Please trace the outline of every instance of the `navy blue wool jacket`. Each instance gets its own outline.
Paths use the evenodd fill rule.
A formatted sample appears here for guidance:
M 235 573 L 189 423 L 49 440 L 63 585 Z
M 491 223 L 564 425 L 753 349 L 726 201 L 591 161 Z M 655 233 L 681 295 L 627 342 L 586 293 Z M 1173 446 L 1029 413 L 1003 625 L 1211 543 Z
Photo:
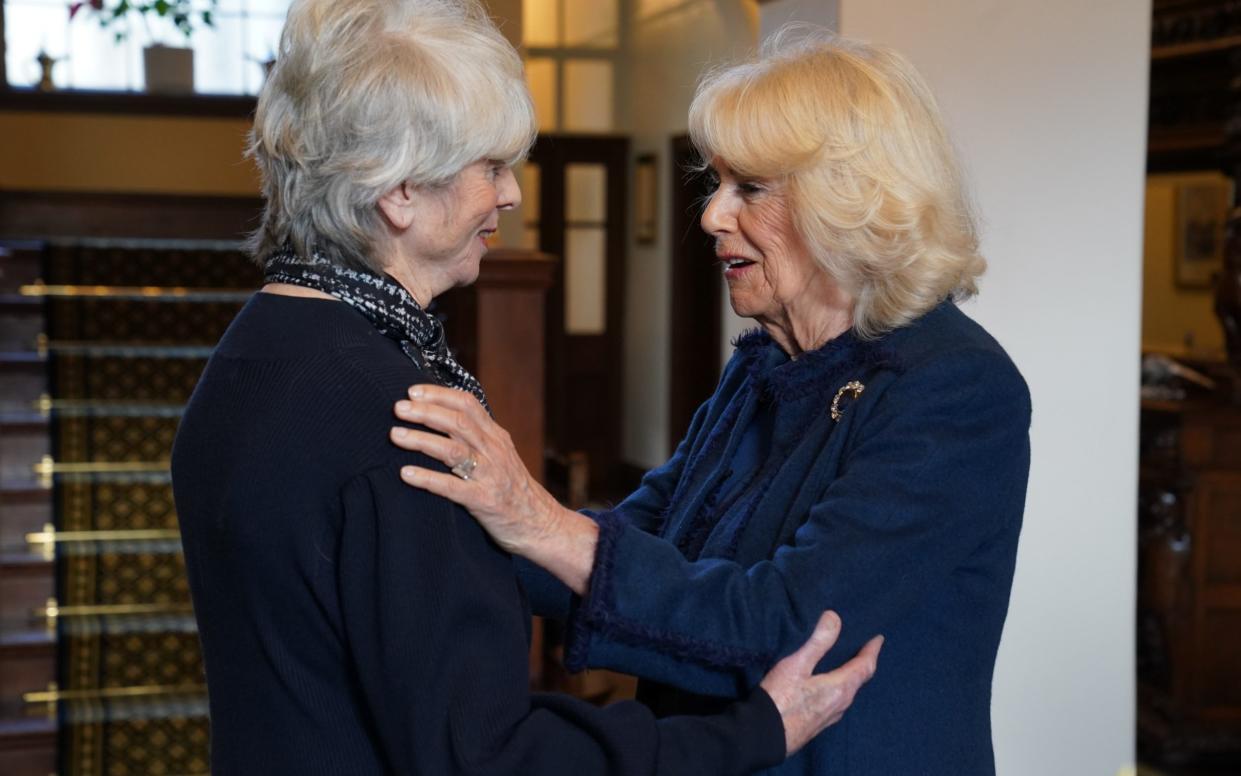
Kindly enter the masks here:
M 521 775 L 746 773 L 784 759 L 784 729 L 769 696 L 760 691 L 715 717 L 657 719 L 634 701 L 600 709 L 564 696 L 531 694 L 528 689 L 528 610 L 509 556 L 492 544 L 471 517 L 452 503 L 402 484 L 397 473 L 403 463 L 431 464 L 388 443 L 392 404 L 411 384 L 431 379 L 363 317 L 341 302 L 259 294 L 244 308 L 217 347 L 189 403 L 173 449 L 173 481 L 191 589 L 205 659 L 211 718 L 211 769 L 214 776 L 340 774 Z
M 661 713 L 708 710 L 752 688 L 772 662 L 801 644 L 823 609 L 836 609 L 843 619 L 843 634 L 821 668 L 837 667 L 877 633 L 887 636 L 877 673 L 839 723 L 771 773 L 846 776 L 985 776 L 994 772 L 990 722 L 991 675 L 1009 600 L 1028 473 L 1030 406 L 1027 386 L 1005 352 L 982 328 L 947 301 L 909 326 L 868 342 L 847 334 L 792 362 L 764 332 L 742 336 L 714 395 L 698 410 L 688 434 L 666 464 L 648 473 L 637 491 L 611 511 L 596 515 L 601 531 L 588 596 L 577 601 L 532 567 L 521 566 L 539 611 L 570 616 L 568 656 L 571 667 L 606 667 L 646 677 L 639 696 Z M 859 396 L 844 387 L 855 380 L 864 386 Z

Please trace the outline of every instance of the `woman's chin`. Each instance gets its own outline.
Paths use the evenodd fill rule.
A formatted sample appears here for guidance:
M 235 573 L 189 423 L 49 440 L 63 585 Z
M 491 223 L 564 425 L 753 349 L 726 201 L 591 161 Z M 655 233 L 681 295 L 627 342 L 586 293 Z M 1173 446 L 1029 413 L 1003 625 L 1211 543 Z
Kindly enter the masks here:
M 481 269 L 481 255 L 479 260 L 474 261 L 464 268 L 458 278 L 458 282 L 456 283 L 456 287 L 464 287 L 474 284 L 478 279 Z
M 759 311 L 753 300 L 746 294 L 730 290 L 729 299 L 730 305 L 734 313 L 740 317 L 754 319 Z

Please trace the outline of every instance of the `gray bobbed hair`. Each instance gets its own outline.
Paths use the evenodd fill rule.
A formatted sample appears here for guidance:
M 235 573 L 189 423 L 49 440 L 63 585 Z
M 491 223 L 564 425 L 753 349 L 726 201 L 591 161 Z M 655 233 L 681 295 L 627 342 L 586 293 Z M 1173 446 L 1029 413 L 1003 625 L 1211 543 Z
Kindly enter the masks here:
M 514 163 L 525 156 L 536 135 L 536 121 L 519 56 L 475 0 L 294 0 L 289 9 L 276 63 L 260 93 L 248 151 L 260 170 L 266 204 L 261 225 L 247 246 L 260 263 L 272 252 L 290 245 L 301 256 L 317 254 L 343 267 L 381 269 L 375 241 L 382 228 L 376 202 L 403 181 L 428 190 L 445 187 L 466 166 L 484 159 Z

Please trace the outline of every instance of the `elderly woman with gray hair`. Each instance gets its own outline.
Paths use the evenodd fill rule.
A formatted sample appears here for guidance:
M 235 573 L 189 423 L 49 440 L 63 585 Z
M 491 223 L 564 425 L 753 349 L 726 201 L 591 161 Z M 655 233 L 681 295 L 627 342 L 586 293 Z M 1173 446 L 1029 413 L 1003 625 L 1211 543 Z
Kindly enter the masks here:
M 461 508 L 438 496 L 404 487 L 396 475 L 404 464 L 433 465 L 386 442 L 387 406 L 410 382 L 451 386 L 485 407 L 484 389 L 448 352 L 439 322 L 423 310 L 439 292 L 473 282 L 500 212 L 521 202 L 510 166 L 531 144 L 536 127 L 519 57 L 475 3 L 444 0 L 295 0 L 290 7 L 277 63 L 259 97 L 250 150 L 262 173 L 266 210 L 252 249 L 266 269 L 266 284 L 240 312 L 213 354 L 187 408 L 173 449 L 173 480 L 191 589 L 206 666 L 212 729 L 213 774 L 264 774 L 741 774 L 778 763 L 842 714 L 875 667 L 877 642 L 840 671 L 810 676 L 841 625 L 829 612 L 803 649 L 776 665 L 752 694 L 711 716 L 659 720 L 633 701 L 601 709 L 567 697 L 530 694 L 527 661 L 529 616 L 511 561 Z
M 444 434 L 393 428 L 392 440 L 455 467 L 456 476 L 411 465 L 401 472 L 406 482 L 465 505 L 503 547 L 538 564 L 523 573 L 538 611 L 568 618 L 567 662 L 571 668 L 605 667 L 645 676 L 638 695 L 660 714 L 709 711 L 750 690 L 773 662 L 794 650 L 826 607 L 839 610 L 850 627 L 824 666 L 831 667 L 877 632 L 887 636 L 883 670 L 845 718 L 772 774 L 980 776 L 995 773 L 989 720 L 992 673 L 1009 599 L 1028 472 L 1030 404 L 1026 383 L 998 343 L 954 304 L 972 295 L 984 266 L 956 162 L 934 99 L 914 67 L 892 52 L 809 28 L 778 34 L 754 60 L 710 73 L 699 86 L 689 117 L 691 135 L 718 184 L 700 220 L 714 241 L 734 310 L 761 327 L 741 337 L 720 381 L 668 462 L 648 473 L 637 491 L 611 510 L 581 514 L 561 508 L 524 470 L 506 435 L 468 394 L 414 385 L 396 415 Z

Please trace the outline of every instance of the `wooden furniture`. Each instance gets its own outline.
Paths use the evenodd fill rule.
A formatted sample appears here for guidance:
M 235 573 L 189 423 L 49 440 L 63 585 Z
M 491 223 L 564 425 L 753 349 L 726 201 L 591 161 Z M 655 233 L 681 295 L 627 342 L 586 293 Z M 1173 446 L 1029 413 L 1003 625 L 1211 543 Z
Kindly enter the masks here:
M 1241 408 L 1215 403 L 1143 402 L 1141 431 L 1142 457 L 1139 527 L 1139 601 L 1138 624 L 1139 724 L 1142 747 L 1164 761 L 1224 756 L 1232 763 L 1241 748 Z
M 1222 169 L 1231 174 L 1232 154 L 1229 150 L 1229 122 L 1235 109 L 1230 95 L 1236 88 L 1235 76 L 1241 69 L 1241 7 L 1232 0 L 1153 0 L 1148 149 L 1148 172 L 1173 172 L 1189 170 Z
M 1194 365 L 1215 372 L 1223 387 L 1214 395 L 1183 402 L 1143 402 L 1141 421 L 1141 472 L 1139 498 L 1138 685 L 1138 746 L 1143 755 L 1165 761 L 1210 759 L 1234 772 L 1241 763 L 1241 400 L 1241 363 L 1228 370 L 1219 365 Z M 1148 173 L 1217 170 L 1237 178 L 1241 165 L 1241 4 L 1233 0 L 1153 0 L 1148 159 Z M 1221 287 L 1219 299 L 1229 308 L 1231 289 Z M 1236 220 L 1229 252 L 1238 250 Z
M 532 251 L 502 248 L 489 251 L 481 264 L 479 279 L 471 286 L 446 293 L 437 299 L 433 310 L 444 319 L 447 339 L 463 366 L 470 370 L 485 388 L 495 418 L 508 430 L 523 461 L 534 477 L 544 480 L 546 403 L 544 377 L 546 369 L 545 302 L 558 262 L 550 255 Z M 530 666 L 531 687 L 546 689 L 547 662 L 545 654 L 543 623 L 536 617 L 531 631 Z
M 486 390 L 496 420 L 508 430 L 525 465 L 538 479 L 543 480 L 545 409 L 544 393 L 545 347 L 544 312 L 545 297 L 552 284 L 557 263 L 551 255 L 519 249 L 493 249 L 483 259 L 478 280 L 473 285 L 447 293 L 435 301 L 435 310 L 444 317 L 447 340 L 465 367 L 474 373 Z

